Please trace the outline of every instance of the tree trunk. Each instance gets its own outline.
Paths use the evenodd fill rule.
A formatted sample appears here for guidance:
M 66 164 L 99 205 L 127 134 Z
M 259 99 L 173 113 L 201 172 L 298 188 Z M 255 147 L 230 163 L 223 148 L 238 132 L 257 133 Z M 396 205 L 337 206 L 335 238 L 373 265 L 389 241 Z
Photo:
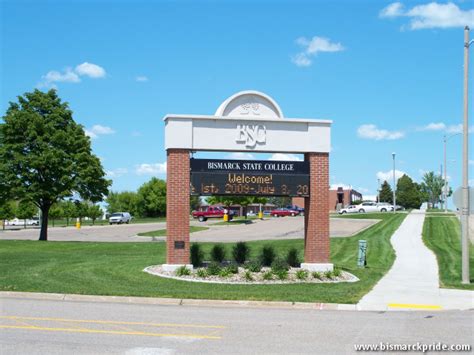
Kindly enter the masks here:
M 50 207 L 50 205 L 45 205 L 41 206 L 41 227 L 39 240 L 42 241 L 47 241 L 48 222 L 48 218 Z

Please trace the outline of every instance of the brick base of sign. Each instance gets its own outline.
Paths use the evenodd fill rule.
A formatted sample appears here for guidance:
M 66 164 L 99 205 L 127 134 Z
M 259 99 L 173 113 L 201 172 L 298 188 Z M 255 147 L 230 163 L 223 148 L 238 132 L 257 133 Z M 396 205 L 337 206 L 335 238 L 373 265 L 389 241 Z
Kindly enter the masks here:
M 191 264 L 163 264 L 161 266 L 164 272 L 176 272 L 176 270 L 183 266 L 184 266 L 191 271 L 193 271 L 193 265 Z
M 305 160 L 310 162 L 310 197 L 305 198 L 305 241 L 304 262 L 310 264 L 329 263 L 330 258 L 329 210 L 328 212 L 329 186 L 329 157 L 328 153 L 305 153 Z
M 167 256 L 166 260 L 167 264 L 180 266 L 189 264 L 190 258 L 189 252 L 190 248 L 189 236 L 190 232 L 189 224 L 190 206 L 190 165 L 189 150 L 181 149 L 167 149 L 167 194 L 166 198 L 167 208 L 166 220 L 167 222 L 167 237 L 166 241 L 167 247 Z
M 320 272 L 333 271 L 334 267 L 332 263 L 302 263 L 300 267 L 305 270 L 312 272 Z

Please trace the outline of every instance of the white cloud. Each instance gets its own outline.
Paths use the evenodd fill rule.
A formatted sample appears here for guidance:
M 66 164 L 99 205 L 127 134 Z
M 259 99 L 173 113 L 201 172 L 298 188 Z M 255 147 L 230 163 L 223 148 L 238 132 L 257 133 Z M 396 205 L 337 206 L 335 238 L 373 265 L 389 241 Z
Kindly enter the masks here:
M 274 160 L 293 161 L 301 161 L 303 160 L 302 157 L 298 156 L 294 154 L 279 153 L 275 153 L 267 160 Z
M 107 126 L 98 125 L 94 125 L 89 129 L 85 129 L 85 134 L 91 138 L 94 139 L 101 135 L 108 135 L 116 133 L 113 129 Z
M 474 26 L 474 9 L 466 10 L 462 10 L 455 4 L 451 2 L 445 4 L 434 2 L 415 6 L 407 11 L 403 11 L 403 5 L 399 2 L 395 2 L 384 8 L 380 13 L 380 17 L 387 17 L 391 18 L 398 17 L 406 17 L 410 18 L 408 28 L 412 30 L 424 29 L 462 27 L 467 26 Z
M 459 125 L 451 125 L 446 128 L 446 133 L 452 134 L 461 133 L 463 132 L 463 125 L 461 124 L 457 124 Z M 474 131 L 474 126 L 470 126 L 468 130 L 468 133 L 473 133 Z
M 47 74 L 42 76 L 42 81 L 37 85 L 40 87 L 56 87 L 54 83 L 62 82 L 69 83 L 77 83 L 81 82 L 81 76 L 87 76 L 91 78 L 100 78 L 105 77 L 106 73 L 103 68 L 95 64 L 85 62 L 72 69 L 68 67 L 61 72 L 56 70 L 50 70 Z
M 430 123 L 427 125 L 419 128 L 418 130 L 421 131 L 441 131 L 446 129 L 446 125 L 442 122 L 437 122 L 439 123 Z
M 78 75 L 91 77 L 92 78 L 101 78 L 106 76 L 106 73 L 104 69 L 98 65 L 91 63 L 85 62 L 76 66 L 75 70 Z
M 357 129 L 357 133 L 360 138 L 368 139 L 381 140 L 394 140 L 399 139 L 404 137 L 404 133 L 400 131 L 390 131 L 383 129 L 379 129 L 376 125 L 370 124 L 364 124 Z
M 255 156 L 254 155 L 250 153 L 240 152 L 234 152 L 227 155 L 229 159 L 241 159 L 254 160 L 255 158 Z
M 135 80 L 138 82 L 147 82 L 149 80 L 148 77 L 144 76 L 136 76 Z
M 54 70 L 50 71 L 45 75 L 42 77 L 44 85 L 47 85 L 56 82 L 63 82 L 76 83 L 80 82 L 80 79 L 78 75 L 69 68 L 66 68 L 63 73 Z
M 135 171 L 137 175 L 150 175 L 165 174 L 167 170 L 167 163 L 165 162 L 163 163 L 151 163 L 153 164 L 144 163 L 136 166 L 136 170 Z
M 306 67 L 312 65 L 312 59 L 310 58 L 316 56 L 318 52 L 337 52 L 341 51 L 345 49 L 341 43 L 330 42 L 331 40 L 323 37 L 315 36 L 313 38 L 309 39 L 301 37 L 296 40 L 296 43 L 304 49 L 292 57 L 292 62 L 296 65 L 302 67 Z
M 390 184 L 392 184 L 393 180 L 393 169 L 386 172 L 384 172 L 380 171 L 376 173 L 376 177 L 383 183 L 383 181 L 387 181 Z M 404 175 L 408 175 L 403 171 L 395 170 L 395 177 L 396 181 Z
M 128 173 L 128 170 L 125 168 L 119 168 L 115 169 L 106 171 L 106 173 L 107 177 L 112 178 L 116 178 Z
M 403 14 L 403 4 L 399 2 L 396 2 L 389 5 L 380 11 L 379 15 L 381 18 L 388 17 L 393 17 L 402 16 Z

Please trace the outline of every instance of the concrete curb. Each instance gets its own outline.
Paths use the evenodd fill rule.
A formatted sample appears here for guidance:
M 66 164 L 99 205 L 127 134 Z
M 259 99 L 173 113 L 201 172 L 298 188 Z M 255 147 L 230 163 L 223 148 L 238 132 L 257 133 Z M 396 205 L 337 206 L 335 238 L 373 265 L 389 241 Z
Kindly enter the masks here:
M 191 299 L 167 298 L 137 297 L 109 296 L 101 296 L 70 294 L 44 293 L 0 291 L 0 298 L 48 300 L 75 302 L 92 302 L 138 304 L 161 305 L 219 307 L 268 308 L 293 309 L 333 310 L 337 310 L 354 311 L 358 310 L 356 304 L 309 303 L 301 302 L 255 301 L 223 300 Z

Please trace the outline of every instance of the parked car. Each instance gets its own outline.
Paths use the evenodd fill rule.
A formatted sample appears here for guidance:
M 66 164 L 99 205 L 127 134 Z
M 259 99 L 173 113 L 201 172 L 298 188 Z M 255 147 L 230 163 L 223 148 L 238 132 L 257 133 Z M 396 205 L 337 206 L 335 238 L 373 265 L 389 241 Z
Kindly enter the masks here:
M 115 224 L 120 224 L 124 223 L 128 224 L 131 221 L 132 217 L 129 212 L 115 212 L 117 213 L 113 213 L 109 218 L 109 223 L 110 225 Z
M 393 205 L 389 204 L 391 203 L 384 202 L 380 202 L 382 203 L 377 203 L 378 210 L 381 212 L 393 211 Z
M 304 208 L 302 208 L 296 205 L 292 205 L 285 207 L 291 210 L 295 210 L 299 212 L 300 214 L 304 214 Z
M 368 212 L 379 212 L 379 210 L 377 204 L 377 203 L 371 201 L 368 201 L 364 202 L 360 203 L 362 204 L 356 205 L 357 210 L 361 213 Z
M 340 214 L 351 213 L 358 213 L 359 211 L 357 207 L 358 206 L 352 205 L 348 205 L 337 212 Z
M 31 218 L 33 219 L 23 219 L 13 218 L 15 219 L 5 221 L 5 225 L 8 226 L 24 226 L 25 224 L 28 225 L 34 226 L 34 225 L 38 226 L 39 224 L 39 219 L 36 217 Z
M 193 211 L 192 214 L 193 218 L 197 218 L 200 222 L 204 222 L 205 221 L 209 218 L 223 218 L 223 217 L 225 213 L 226 212 L 224 208 L 220 206 L 204 206 L 203 208 L 202 206 L 200 211 Z M 232 219 L 235 214 L 234 211 L 226 211 L 228 212 L 229 220 L 233 220 Z
M 247 217 L 251 217 L 256 216 L 256 213 L 254 211 L 250 211 L 248 212 L 247 213 Z
M 271 216 L 275 217 L 292 216 L 292 217 L 296 216 L 300 214 L 300 212 L 296 210 L 285 208 L 279 208 L 271 211 Z

